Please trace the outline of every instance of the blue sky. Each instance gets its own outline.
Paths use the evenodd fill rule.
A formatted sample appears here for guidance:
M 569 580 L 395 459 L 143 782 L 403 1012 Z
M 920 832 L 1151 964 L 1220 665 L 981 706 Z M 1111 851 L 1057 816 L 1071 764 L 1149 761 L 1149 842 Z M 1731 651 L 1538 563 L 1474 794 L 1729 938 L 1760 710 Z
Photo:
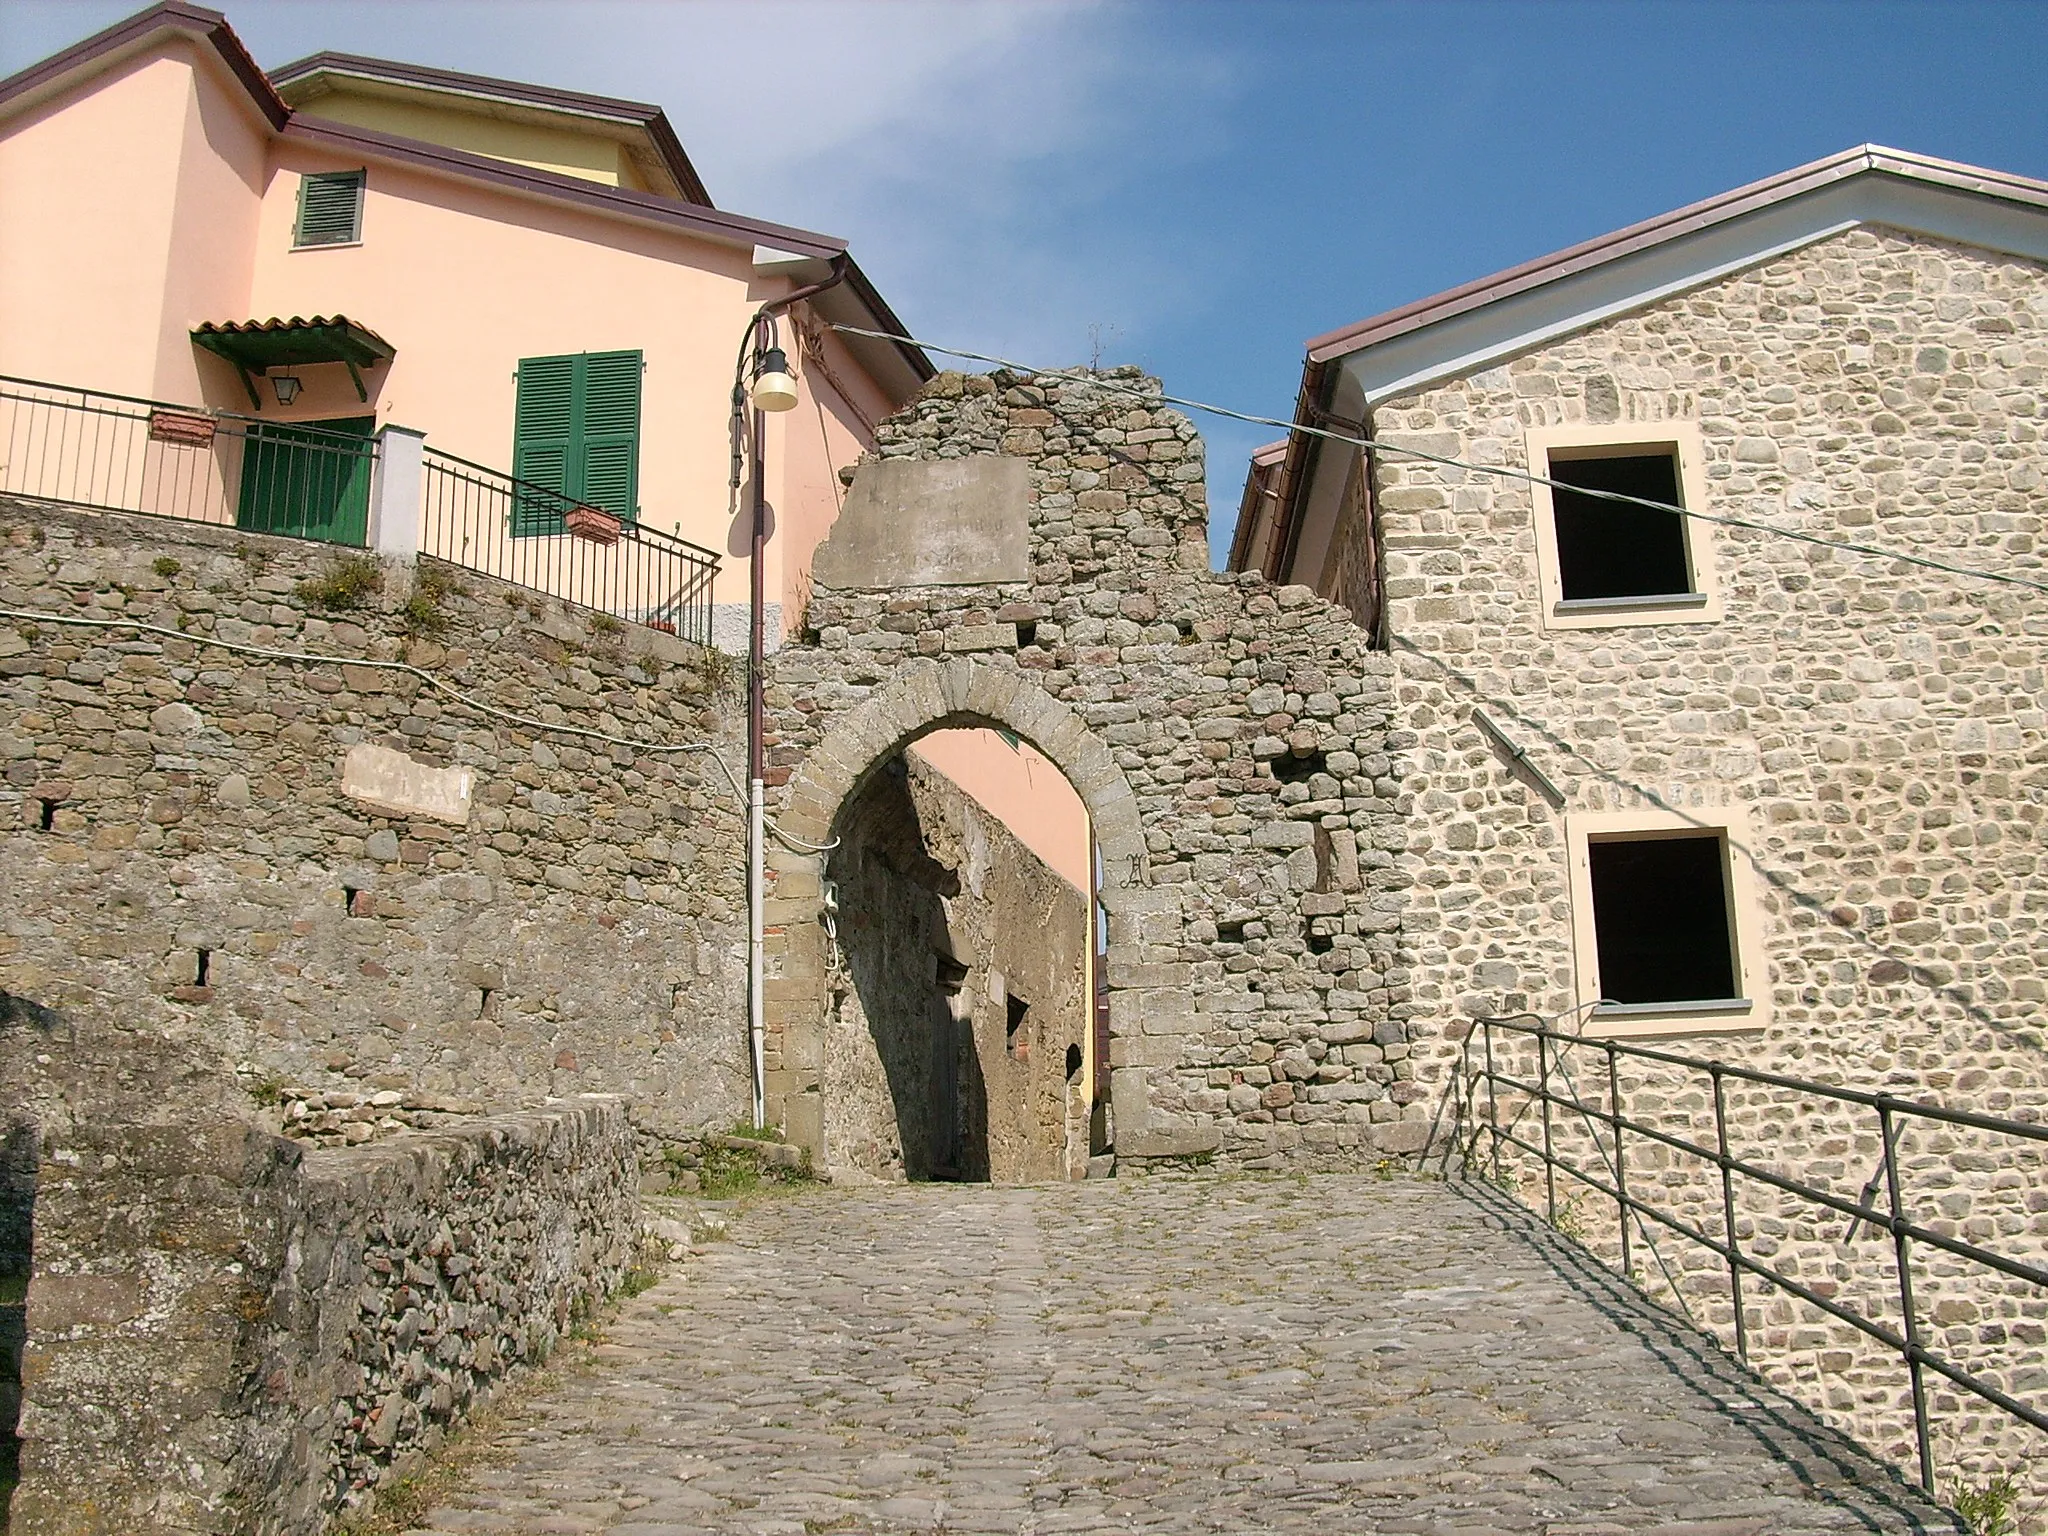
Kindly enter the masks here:
M 1653 0 L 1439 3 L 924 3 L 920 0 L 483 4 L 412 0 L 247 0 L 226 10 L 259 61 L 272 65 L 326 47 L 662 102 L 720 206 L 850 237 L 861 261 L 912 329 L 933 340 L 1048 365 L 1136 361 L 1175 392 L 1277 417 L 1289 414 L 1307 336 L 1855 144 L 1873 141 L 2048 179 L 2048 119 L 2040 84 L 2048 53 L 2048 4 Z M 0 0 L 0 71 L 11 72 L 139 7 L 99 0 Z M 1226 543 L 1249 448 L 1276 434 L 1201 417 L 1210 455 L 1213 543 Z

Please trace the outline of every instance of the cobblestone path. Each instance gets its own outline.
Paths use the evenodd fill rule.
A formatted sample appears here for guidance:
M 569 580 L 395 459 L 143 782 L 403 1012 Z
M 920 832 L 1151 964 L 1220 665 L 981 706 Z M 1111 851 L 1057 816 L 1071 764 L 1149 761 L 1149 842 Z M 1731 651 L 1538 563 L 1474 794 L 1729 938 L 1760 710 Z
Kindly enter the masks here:
M 687 1532 L 1287 1532 L 1742 1536 L 1956 1529 L 1885 1472 L 1489 1191 L 1363 1178 L 1172 1177 L 1029 1189 L 919 1187 L 824 1191 L 756 1207 L 720 1243 L 626 1307 L 591 1369 L 552 1382 L 504 1432 L 504 1460 L 427 1521 L 430 1531 L 674 1536 Z

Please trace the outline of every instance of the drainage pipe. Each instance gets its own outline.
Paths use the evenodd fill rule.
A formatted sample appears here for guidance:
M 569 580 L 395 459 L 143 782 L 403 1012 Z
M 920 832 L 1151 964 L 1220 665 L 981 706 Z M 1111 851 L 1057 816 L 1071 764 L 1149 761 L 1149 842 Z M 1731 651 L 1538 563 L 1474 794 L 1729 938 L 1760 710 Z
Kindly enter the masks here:
M 749 815 L 749 994 L 750 1060 L 752 1080 L 752 1125 L 758 1130 L 766 1125 L 765 1082 L 764 933 L 764 864 L 765 800 L 763 778 L 756 776 L 750 780 Z

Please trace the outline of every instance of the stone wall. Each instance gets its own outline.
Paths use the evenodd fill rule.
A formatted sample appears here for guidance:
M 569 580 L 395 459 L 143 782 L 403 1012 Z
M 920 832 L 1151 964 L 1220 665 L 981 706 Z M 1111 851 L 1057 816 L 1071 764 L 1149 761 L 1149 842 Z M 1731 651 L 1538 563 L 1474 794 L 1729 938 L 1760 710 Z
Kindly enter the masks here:
M 1158 386 L 1130 369 L 1085 380 L 945 374 L 878 432 L 875 461 L 934 467 L 949 496 L 904 495 L 905 516 L 845 531 L 917 548 L 959 530 L 926 528 L 921 517 L 948 516 L 977 529 L 976 559 L 1007 561 L 995 476 L 975 464 L 1023 460 L 1021 564 L 1012 576 L 860 589 L 817 584 L 799 640 L 777 656 L 770 691 L 778 810 L 787 829 L 822 843 L 868 775 L 926 729 L 992 723 L 1017 731 L 1059 766 L 1088 806 L 1105 865 L 1113 1106 L 1120 1166 L 1134 1169 L 1153 1157 L 1213 1156 L 1236 1165 L 1356 1165 L 1422 1146 L 1430 1107 L 1407 1061 L 1407 979 L 1395 954 L 1404 879 L 1394 862 L 1406 839 L 1390 722 L 1392 668 L 1342 611 L 1306 591 L 1208 571 L 1200 438 L 1188 420 L 1148 399 Z M 770 1090 L 776 1117 L 807 1145 L 823 1145 L 822 1048 L 828 1017 L 826 941 L 818 917 L 819 856 L 772 849 Z M 843 568 L 897 568 L 873 550 Z
M 1566 1013 L 1589 1001 L 1575 967 L 1566 824 L 1582 812 L 1667 808 L 1710 819 L 1738 810 L 1756 901 L 1738 916 L 1760 947 L 1767 1029 L 1696 1034 L 1674 1049 L 2009 1116 L 2048 1112 L 2042 1005 L 2048 994 L 2048 906 L 2039 897 L 2048 715 L 2041 707 L 2045 631 L 2039 595 L 1730 527 L 1706 528 L 1725 614 L 1718 622 L 1558 631 L 1541 623 L 1532 495 L 1526 483 L 1384 455 L 1377 476 L 1401 725 L 1415 733 L 1399 770 L 1406 801 L 1406 955 L 1432 1056 L 1468 1012 Z M 1375 410 L 1377 437 L 1480 463 L 1529 468 L 1529 428 L 1695 422 L 1703 440 L 1705 510 L 2042 579 L 2042 379 L 2048 367 L 2048 277 L 2038 265 L 1885 231 L 1847 233 Z M 1901 1368 L 1808 1308 L 1773 1301 L 1753 1319 L 1764 1365 L 1895 1457 L 1909 1455 Z M 1936 1226 L 2048 1258 L 2039 1166 L 2021 1150 L 1917 1133 L 1905 1143 L 1908 1192 Z M 1854 1200 L 1878 1161 L 1875 1127 L 1747 1091 L 1731 1107 L 1736 1145 Z M 1935 1339 L 2009 1383 L 2040 1350 L 2043 1303 L 1922 1277 Z M 1802 1273 L 1885 1297 L 1883 1245 L 1840 1243 L 1846 1220 L 1797 1218 L 1755 1192 L 1737 1227 Z M 2023 1453 L 1999 1419 L 1959 1409 L 1946 1416 L 1941 1450 L 1984 1476 Z M 1641 1075 L 1628 1094 L 1645 1118 L 1711 1137 L 1700 1084 Z M 1642 1177 L 1713 1228 L 1719 1223 L 1718 1177 L 1684 1159 L 1645 1166 Z M 1727 1283 L 1709 1254 L 1679 1250 L 1680 1285 L 1705 1322 L 1732 1337 Z M 1567 797 L 1556 810 L 1471 721 L 1475 704 L 1498 720 Z
M 366 1147 L 309 1152 L 247 1125 L 78 1127 L 46 1145 L 36 1214 L 36 1274 L 30 1290 L 23 1470 L 11 1527 L 24 1536 L 132 1536 L 162 1532 L 313 1536 L 338 1514 L 361 1509 L 509 1369 L 543 1358 L 573 1318 L 614 1290 L 639 1242 L 633 1130 L 617 1101 L 589 1100 Z
M 826 1142 L 835 1164 L 886 1177 L 984 1179 L 1000 1183 L 1040 1182 L 1080 1176 L 1088 1156 L 1085 1095 L 1080 1070 L 1089 1015 L 1084 995 L 1088 898 L 1052 871 L 984 808 L 912 749 L 875 775 L 847 809 L 829 871 L 838 889 L 840 964 L 832 968 L 832 1012 L 825 1048 Z
M 732 701 L 716 660 L 680 642 L 425 562 L 423 586 L 394 571 L 345 609 L 347 556 L 317 545 L 153 519 L 0 503 L 0 608 L 156 626 L 150 631 L 0 619 L 0 879 L 10 896 L 0 927 L 0 987 L 60 1023 L 67 1058 L 119 1041 L 167 1040 L 267 1097 L 274 1086 L 457 1094 L 501 1108 L 584 1090 L 620 1091 L 670 1129 L 729 1124 L 745 1109 L 743 818 L 734 792 L 694 742 L 732 743 Z M 217 642 L 332 657 L 311 663 L 224 649 Z M 364 762 L 384 768 L 379 780 L 343 784 Z M 470 773 L 466 808 L 444 799 Z

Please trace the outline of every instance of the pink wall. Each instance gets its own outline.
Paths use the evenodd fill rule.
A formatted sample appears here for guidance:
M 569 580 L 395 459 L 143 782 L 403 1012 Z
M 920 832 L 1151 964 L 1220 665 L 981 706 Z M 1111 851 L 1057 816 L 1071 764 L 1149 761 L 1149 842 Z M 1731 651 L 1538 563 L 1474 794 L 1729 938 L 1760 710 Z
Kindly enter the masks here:
M 0 372 L 147 396 L 155 384 L 181 157 L 194 70 L 190 49 L 182 46 L 162 56 L 135 58 L 7 123 L 0 151 Z
M 170 400 L 202 399 L 205 377 L 233 376 L 225 363 L 193 347 L 189 331 L 204 320 L 247 316 L 254 264 L 256 231 L 267 172 L 269 128 L 256 113 L 243 88 L 229 78 L 216 56 L 206 49 L 189 77 L 171 238 L 167 258 L 157 360 L 151 394 Z
M 785 318 L 780 335 L 790 358 L 798 363 L 799 404 L 793 411 L 771 418 L 770 473 L 778 536 L 770 551 L 769 599 L 782 601 L 785 633 L 796 633 L 808 593 L 807 575 L 816 546 L 824 540 L 843 503 L 845 491 L 838 478 L 839 469 L 855 462 L 872 437 L 864 421 L 880 420 L 892 407 L 862 371 L 837 336 L 822 332 L 823 364 L 804 358 L 796 328 Z
M 1013 747 L 993 729 L 973 728 L 935 731 L 919 739 L 912 750 L 955 782 L 1006 825 L 1033 852 L 1084 895 L 1090 891 L 1091 837 L 1085 804 L 1058 768 L 1026 741 Z

